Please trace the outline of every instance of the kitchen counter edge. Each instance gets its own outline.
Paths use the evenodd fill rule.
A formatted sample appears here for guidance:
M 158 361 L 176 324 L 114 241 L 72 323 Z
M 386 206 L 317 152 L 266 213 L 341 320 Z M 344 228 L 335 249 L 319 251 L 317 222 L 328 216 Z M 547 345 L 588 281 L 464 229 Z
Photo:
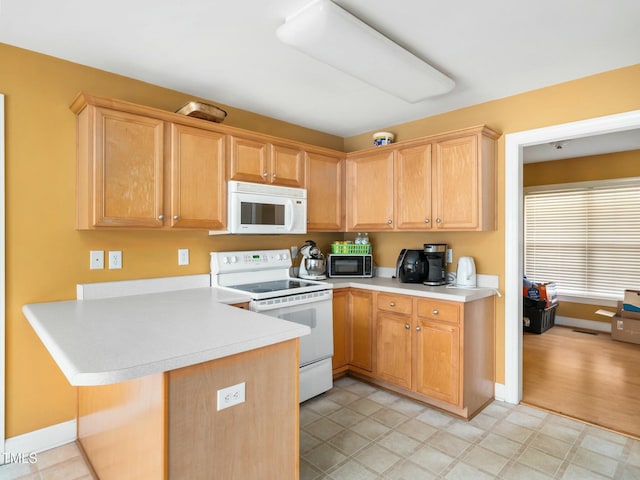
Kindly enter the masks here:
M 230 303 L 240 303 L 250 299 L 237 295 L 229 295 L 214 288 L 208 287 L 177 291 L 88 300 L 75 300 L 26 304 L 22 309 L 24 315 L 71 385 L 76 386 L 92 386 L 112 384 L 210 361 L 297 338 L 309 334 L 309 327 L 233 307 Z
M 417 284 L 403 283 L 394 278 L 378 277 L 370 278 L 332 278 L 325 280 L 332 285 L 334 289 L 345 288 L 357 288 L 382 292 L 416 296 L 434 299 L 461 302 L 468 302 L 496 295 L 498 293 L 497 289 L 481 287 L 471 288 L 464 288 L 444 285 L 442 286 L 428 286 L 421 284 Z

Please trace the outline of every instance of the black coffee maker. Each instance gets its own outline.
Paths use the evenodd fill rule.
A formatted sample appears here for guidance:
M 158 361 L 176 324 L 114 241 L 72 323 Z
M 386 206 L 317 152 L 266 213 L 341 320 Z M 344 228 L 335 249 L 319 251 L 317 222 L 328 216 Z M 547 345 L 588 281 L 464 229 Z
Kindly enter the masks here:
M 427 264 L 425 277 L 423 283 L 430 286 L 445 285 L 446 283 L 446 256 L 447 244 L 424 244 L 424 253 Z
M 422 250 L 402 249 L 398 257 L 396 268 L 396 277 L 403 283 L 422 283 L 426 285 L 433 286 L 442 285 L 446 284 L 446 270 L 445 265 L 447 244 L 425 244 Z
M 425 266 L 427 266 L 426 258 L 423 250 L 418 250 L 402 249 L 397 260 L 396 273 L 396 277 L 403 283 L 423 283 L 425 276 Z

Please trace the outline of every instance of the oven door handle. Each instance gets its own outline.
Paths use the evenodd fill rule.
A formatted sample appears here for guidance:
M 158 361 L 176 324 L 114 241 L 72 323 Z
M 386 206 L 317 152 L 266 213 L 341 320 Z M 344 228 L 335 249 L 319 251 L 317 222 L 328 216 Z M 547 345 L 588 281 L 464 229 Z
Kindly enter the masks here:
M 305 297 L 298 300 L 279 302 L 275 299 L 271 300 L 250 300 L 250 310 L 258 313 L 278 309 L 303 305 L 312 305 L 321 302 L 332 302 L 332 290 L 322 291 L 323 295 L 308 297 L 304 294 L 300 296 Z M 328 294 L 324 292 L 329 292 Z

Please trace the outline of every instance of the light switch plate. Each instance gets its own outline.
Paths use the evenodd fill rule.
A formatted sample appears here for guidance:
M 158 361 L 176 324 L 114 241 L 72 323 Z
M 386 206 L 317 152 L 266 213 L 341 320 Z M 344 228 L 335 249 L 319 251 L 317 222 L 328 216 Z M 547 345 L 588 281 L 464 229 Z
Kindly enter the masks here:
M 104 251 L 92 251 L 94 250 L 90 251 L 90 268 L 91 270 L 96 269 L 104 269 Z
M 189 249 L 178 249 L 178 265 L 182 266 L 187 265 L 189 265 Z

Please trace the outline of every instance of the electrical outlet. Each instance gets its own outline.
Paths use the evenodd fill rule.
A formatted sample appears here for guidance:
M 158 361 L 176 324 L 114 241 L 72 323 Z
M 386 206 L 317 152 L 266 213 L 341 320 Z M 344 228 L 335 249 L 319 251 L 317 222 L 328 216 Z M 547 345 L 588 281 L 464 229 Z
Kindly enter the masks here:
M 299 250 L 297 246 L 291 246 L 290 248 L 291 252 L 291 256 L 294 261 L 297 257 L 299 252 L 297 251 Z
M 245 391 L 246 381 L 238 384 L 218 390 L 217 393 L 217 410 L 219 411 L 232 406 L 245 402 Z
M 90 268 L 91 270 L 96 269 L 104 269 L 104 251 L 90 251 Z
M 178 265 L 180 266 L 189 265 L 189 249 L 178 249 Z
M 446 249 L 446 263 L 452 263 L 453 261 L 453 254 L 452 249 Z
M 109 251 L 108 254 L 109 269 L 122 269 L 122 252 L 120 251 Z

